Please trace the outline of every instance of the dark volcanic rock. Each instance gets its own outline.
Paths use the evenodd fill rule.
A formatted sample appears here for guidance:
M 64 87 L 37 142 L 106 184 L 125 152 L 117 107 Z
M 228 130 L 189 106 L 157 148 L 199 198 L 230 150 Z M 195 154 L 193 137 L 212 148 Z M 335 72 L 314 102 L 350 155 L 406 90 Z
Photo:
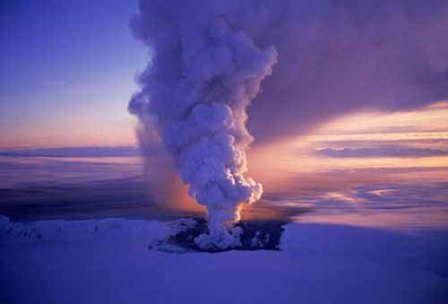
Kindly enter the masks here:
M 149 246 L 150 248 L 154 247 L 163 251 L 178 252 L 192 251 L 205 252 L 218 252 L 232 250 L 280 250 L 279 246 L 282 234 L 284 230 L 285 221 L 269 220 L 258 220 L 240 221 L 233 226 L 238 227 L 243 231 L 240 238 L 241 246 L 230 247 L 225 249 L 216 248 L 210 249 L 204 249 L 199 247 L 195 242 L 195 238 L 202 234 L 209 232 L 206 219 L 200 218 L 191 218 L 177 221 L 170 223 L 172 232 L 166 239 L 158 241 L 157 243 Z

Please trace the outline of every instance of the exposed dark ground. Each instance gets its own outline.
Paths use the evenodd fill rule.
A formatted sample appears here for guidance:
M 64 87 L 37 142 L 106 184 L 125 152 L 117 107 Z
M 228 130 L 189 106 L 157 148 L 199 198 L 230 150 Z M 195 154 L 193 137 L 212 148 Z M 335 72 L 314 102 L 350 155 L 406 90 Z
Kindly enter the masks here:
M 241 229 L 240 242 L 242 244 L 224 249 L 215 247 L 205 249 L 198 246 L 195 242 L 195 238 L 204 233 L 210 233 L 205 218 L 193 218 L 183 222 L 182 221 L 174 222 L 176 232 L 172 234 L 166 239 L 149 245 L 147 249 L 158 248 L 163 248 L 166 244 L 180 247 L 187 251 L 211 252 L 217 252 L 233 250 L 280 250 L 280 242 L 286 221 L 272 220 L 243 220 L 232 226 Z

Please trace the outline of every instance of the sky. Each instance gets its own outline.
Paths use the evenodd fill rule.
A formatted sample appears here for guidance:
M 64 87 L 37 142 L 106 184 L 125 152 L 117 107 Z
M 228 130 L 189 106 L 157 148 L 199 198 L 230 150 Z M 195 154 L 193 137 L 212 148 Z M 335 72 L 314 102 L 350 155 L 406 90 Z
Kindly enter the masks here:
M 332 120 L 368 110 L 411 111 L 445 99 L 447 56 L 448 47 L 442 38 L 447 26 L 443 14 L 447 8 L 436 1 L 430 2 L 414 1 L 405 11 L 399 2 L 393 5 L 384 0 L 366 11 L 370 2 L 363 7 L 346 0 L 343 8 L 348 16 L 353 15 L 355 19 L 341 18 L 330 12 L 342 9 L 337 2 L 327 3 L 327 10 L 317 2 L 302 1 L 300 5 L 292 5 L 287 1 L 281 1 L 280 9 L 289 4 L 288 14 L 274 6 L 272 15 L 274 19 L 279 11 L 284 18 L 277 24 L 287 38 L 270 32 L 266 20 L 260 20 L 260 31 L 252 31 L 256 42 L 271 39 L 281 55 L 273 73 L 263 84 L 263 92 L 257 96 L 249 110 L 249 130 L 257 139 L 256 144 L 278 137 L 309 133 L 312 128 Z M 135 145 L 135 120 L 127 111 L 128 100 L 137 89 L 134 78 L 149 62 L 148 50 L 133 35 L 129 25 L 130 19 L 137 11 L 137 1 L 105 0 L 93 1 L 20 0 L 2 2 L 0 9 L 0 148 Z M 304 26 L 296 26 L 295 20 L 303 20 Z M 265 127 L 267 120 L 272 121 L 269 129 Z M 248 20 L 257 18 L 248 13 Z
M 339 170 L 344 171 L 368 169 L 406 169 L 433 168 L 441 173 L 448 168 L 448 102 L 441 102 L 424 108 L 411 111 L 393 112 L 361 112 L 348 115 L 327 122 L 306 136 L 296 136 L 254 148 L 249 152 L 253 171 L 268 181 L 264 183 L 270 185 L 269 179 L 276 178 L 274 172 L 278 172 L 286 180 L 297 174 L 308 174 L 313 173 L 324 174 L 329 171 Z M 423 176 L 415 175 L 417 180 Z
M 144 67 L 147 61 L 146 50 L 133 37 L 128 25 L 130 16 L 136 11 L 137 1 L 110 0 L 98 1 L 19 0 L 17 1 L 2 1 L 0 8 L 0 148 L 99 145 L 121 145 L 134 143 L 133 120 L 127 111 L 127 103 L 136 87 L 134 83 L 135 74 Z

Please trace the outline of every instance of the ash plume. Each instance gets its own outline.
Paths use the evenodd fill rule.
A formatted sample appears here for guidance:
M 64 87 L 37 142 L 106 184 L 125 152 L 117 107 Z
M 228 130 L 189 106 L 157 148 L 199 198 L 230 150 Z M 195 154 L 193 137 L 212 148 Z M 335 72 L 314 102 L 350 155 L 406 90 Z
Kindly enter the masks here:
M 198 203 L 207 207 L 207 217 L 210 233 L 198 237 L 198 242 L 206 246 L 230 247 L 238 239 L 237 232 L 227 228 L 227 224 L 238 219 L 238 210 L 242 204 L 250 204 L 259 199 L 262 192 L 262 185 L 243 175 L 247 170 L 245 150 L 252 140 L 246 128 L 246 109 L 253 98 L 258 94 L 262 80 L 271 74 L 277 56 L 274 47 L 258 47 L 248 34 L 232 25 L 225 16 L 216 11 L 214 6 L 198 8 L 193 2 L 167 4 L 165 1 L 140 1 L 140 14 L 133 19 L 132 26 L 137 36 L 150 46 L 152 53 L 152 63 L 138 79 L 142 90 L 134 95 L 129 106 L 131 112 L 137 114 L 144 123 L 148 113 L 151 117 L 151 124 L 158 132 L 166 148 L 172 156 L 182 179 L 189 186 L 189 193 Z
M 235 238 L 231 229 L 225 228 L 226 224 L 234 220 L 242 204 L 255 202 L 261 196 L 262 186 L 244 175 L 247 169 L 245 151 L 253 139 L 245 125 L 260 143 L 279 138 L 303 133 L 324 121 L 346 113 L 367 109 L 406 110 L 448 98 L 448 2 L 436 0 L 213 0 L 204 1 L 180 0 L 139 0 L 139 13 L 131 20 L 131 27 L 136 37 L 149 47 L 150 59 L 148 66 L 138 79 L 141 90 L 134 95 L 129 105 L 130 112 L 138 116 L 145 130 L 155 130 L 164 146 L 173 159 L 176 170 L 188 187 L 190 195 L 199 203 L 207 207 L 212 239 L 223 246 Z

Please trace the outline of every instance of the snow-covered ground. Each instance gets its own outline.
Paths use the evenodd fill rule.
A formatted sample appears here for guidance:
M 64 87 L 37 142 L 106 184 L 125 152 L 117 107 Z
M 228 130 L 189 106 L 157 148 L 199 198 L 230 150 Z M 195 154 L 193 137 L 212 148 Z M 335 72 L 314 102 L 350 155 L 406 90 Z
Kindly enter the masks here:
M 281 251 L 230 251 L 218 253 L 186 252 L 182 253 L 166 252 L 147 248 L 152 241 L 163 238 L 170 230 L 166 222 L 140 220 L 110 219 L 77 221 L 41 221 L 26 223 L 14 223 L 3 217 L 0 221 L 0 303 L 43 303 L 47 304 L 84 303 L 246 303 L 448 303 L 448 231 L 436 230 L 397 232 L 386 230 L 337 225 L 302 224 L 296 223 L 287 225 L 281 241 Z

